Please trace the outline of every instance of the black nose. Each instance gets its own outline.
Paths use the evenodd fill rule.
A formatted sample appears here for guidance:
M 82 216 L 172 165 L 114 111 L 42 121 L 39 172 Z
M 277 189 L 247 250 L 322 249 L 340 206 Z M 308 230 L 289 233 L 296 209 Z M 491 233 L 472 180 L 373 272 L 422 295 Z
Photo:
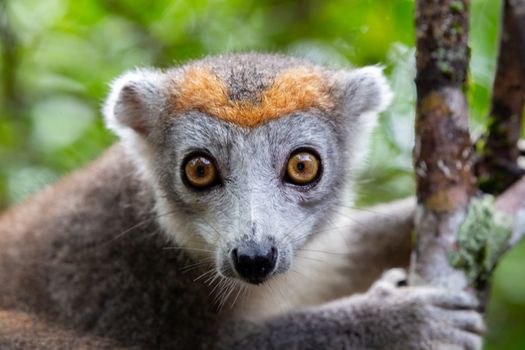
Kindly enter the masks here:
M 235 269 L 241 277 L 254 284 L 258 284 L 264 281 L 273 271 L 276 265 L 277 253 L 277 249 L 273 246 L 262 246 L 254 242 L 250 242 L 242 247 L 240 247 L 232 250 L 232 257 Z

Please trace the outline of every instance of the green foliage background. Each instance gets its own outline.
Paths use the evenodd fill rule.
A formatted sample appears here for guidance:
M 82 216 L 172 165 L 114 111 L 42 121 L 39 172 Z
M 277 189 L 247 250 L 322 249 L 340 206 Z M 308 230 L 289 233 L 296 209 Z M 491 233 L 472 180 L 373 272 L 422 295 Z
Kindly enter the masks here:
M 372 153 L 360 176 L 361 189 L 359 204 L 364 205 L 409 195 L 414 192 L 411 161 L 411 148 L 413 143 L 414 75 L 414 55 L 413 0 L 270 0 L 146 1 L 124 0 L 0 0 L 0 208 L 5 208 L 97 157 L 115 138 L 104 129 L 100 114 L 100 107 L 108 90 L 108 82 L 123 71 L 138 66 L 166 67 L 205 55 L 247 50 L 284 52 L 308 57 L 315 61 L 338 65 L 383 64 L 397 95 L 393 107 L 382 116 L 380 128 L 375 132 Z M 521 245 L 500 264 L 494 279 L 493 294 L 488 313 L 489 332 L 486 349 L 525 349 L 525 245 Z M 472 54 L 470 92 L 473 134 L 481 134 L 488 110 L 488 99 L 495 66 L 501 0 L 472 0 L 471 33 Z

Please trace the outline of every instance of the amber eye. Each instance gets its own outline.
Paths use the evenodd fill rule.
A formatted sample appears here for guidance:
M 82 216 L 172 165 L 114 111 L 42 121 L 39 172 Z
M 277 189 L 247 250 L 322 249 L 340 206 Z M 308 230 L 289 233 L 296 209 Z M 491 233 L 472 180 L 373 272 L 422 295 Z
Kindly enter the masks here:
M 299 151 L 292 154 L 288 161 L 286 170 L 287 174 L 286 179 L 293 184 L 302 186 L 312 184 L 319 178 L 320 166 L 320 161 L 316 154 L 309 151 Z
M 199 154 L 189 157 L 186 161 L 184 167 L 184 174 L 188 184 L 195 188 L 200 189 L 206 189 L 218 184 L 218 176 L 216 167 L 214 162 L 212 158 L 206 155 Z

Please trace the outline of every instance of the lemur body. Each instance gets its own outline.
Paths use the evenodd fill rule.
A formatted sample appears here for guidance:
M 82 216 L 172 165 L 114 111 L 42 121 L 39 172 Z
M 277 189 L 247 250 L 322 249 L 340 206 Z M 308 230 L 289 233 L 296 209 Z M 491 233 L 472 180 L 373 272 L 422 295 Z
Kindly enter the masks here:
M 359 213 L 351 210 L 352 188 L 349 178 L 378 113 L 388 105 L 391 94 L 379 68 L 334 71 L 284 56 L 245 54 L 203 59 L 169 71 L 138 71 L 126 74 L 116 81 L 105 108 L 106 123 L 122 140 L 93 164 L 0 216 L 0 310 L 0 344 L 2 349 L 121 348 L 154 349 L 317 348 L 350 348 L 429 349 L 449 345 L 472 349 L 480 347 L 481 317 L 473 309 L 477 302 L 465 294 L 422 287 L 396 288 L 400 272 L 392 272 L 368 289 L 386 268 L 408 264 L 414 202 L 404 201 Z

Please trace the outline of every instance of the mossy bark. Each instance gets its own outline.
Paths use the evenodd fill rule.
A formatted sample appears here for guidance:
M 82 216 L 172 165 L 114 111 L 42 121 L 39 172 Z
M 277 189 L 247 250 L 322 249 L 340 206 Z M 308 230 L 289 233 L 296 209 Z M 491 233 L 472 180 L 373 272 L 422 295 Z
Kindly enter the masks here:
M 469 283 L 463 271 L 453 268 L 448 259 L 450 251 L 456 246 L 458 230 L 465 217 L 471 196 L 476 192 L 475 181 L 472 171 L 472 147 L 468 127 L 468 107 L 464 93 L 467 81 L 469 60 L 468 31 L 469 0 L 447 0 L 443 1 L 419 0 L 416 4 L 416 52 L 417 74 L 416 80 L 417 94 L 416 129 L 416 142 L 414 150 L 414 164 L 416 172 L 418 205 L 418 214 L 416 218 L 416 228 L 417 236 L 415 272 L 424 282 L 454 289 L 463 289 Z

